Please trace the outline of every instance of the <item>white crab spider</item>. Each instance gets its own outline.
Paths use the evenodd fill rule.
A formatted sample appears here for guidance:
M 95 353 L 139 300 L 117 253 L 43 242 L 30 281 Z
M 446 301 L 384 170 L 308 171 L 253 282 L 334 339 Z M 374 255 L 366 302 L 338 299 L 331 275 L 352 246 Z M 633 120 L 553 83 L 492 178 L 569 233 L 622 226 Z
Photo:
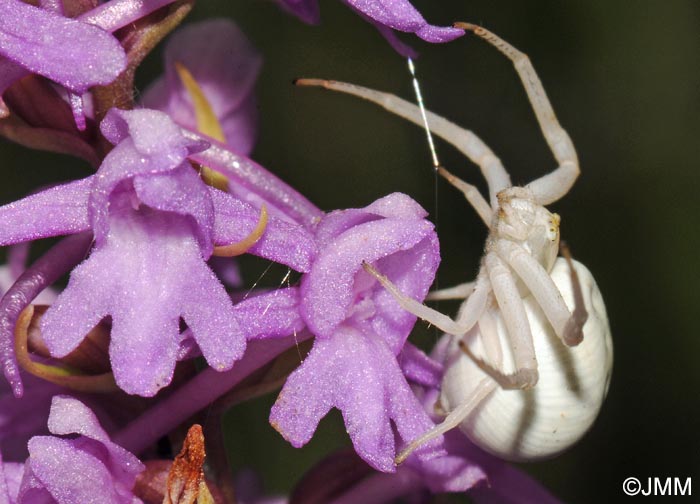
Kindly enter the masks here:
M 440 173 L 463 193 L 490 230 L 477 280 L 432 294 L 432 298 L 466 298 L 455 321 L 401 293 L 389 280 L 367 263 L 366 267 L 394 296 L 405 309 L 450 334 L 450 356 L 441 391 L 441 406 L 449 413 L 445 421 L 408 445 L 396 458 L 398 464 L 422 444 L 459 425 L 478 446 L 507 459 L 526 460 L 547 457 L 564 450 L 584 434 L 595 418 L 607 391 L 612 363 L 612 344 L 604 303 L 591 274 L 579 263 L 556 258 L 559 250 L 559 217 L 543 207 L 567 194 L 579 174 L 579 164 L 572 141 L 558 122 L 541 83 L 528 57 L 489 31 L 467 23 L 457 24 L 491 43 L 514 63 L 546 140 L 559 165 L 555 170 L 523 187 L 513 187 L 503 165 L 491 150 L 473 133 L 393 95 L 346 83 L 312 79 L 296 81 L 302 85 L 317 85 L 365 98 L 421 126 L 424 111 L 432 132 L 455 146 L 479 167 L 489 187 L 489 202 L 475 188 L 440 167 Z

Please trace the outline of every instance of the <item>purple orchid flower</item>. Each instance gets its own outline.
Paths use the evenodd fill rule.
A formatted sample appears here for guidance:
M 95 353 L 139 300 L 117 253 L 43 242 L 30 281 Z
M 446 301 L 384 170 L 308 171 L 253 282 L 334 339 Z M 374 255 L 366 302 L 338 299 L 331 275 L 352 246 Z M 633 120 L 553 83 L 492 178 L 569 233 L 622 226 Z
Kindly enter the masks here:
M 465 34 L 463 30 L 451 27 L 441 27 L 429 24 L 408 0 L 343 0 L 344 3 L 375 26 L 397 51 L 404 56 L 415 56 L 415 51 L 401 42 L 395 35 L 394 30 L 403 32 L 414 33 L 423 40 L 434 43 L 448 42 Z M 276 0 L 280 6 L 303 21 L 310 24 L 317 24 L 320 20 L 318 0 Z
M 17 492 L 16 500 L 12 498 L 14 484 L 7 484 L 10 501 L 19 503 L 54 502 L 61 504 L 82 504 L 95 501 L 95 497 L 99 495 L 99 502 L 107 504 L 129 504 L 142 502 L 131 493 L 137 475 L 144 469 L 144 465 L 134 455 L 112 442 L 90 409 L 79 401 L 67 396 L 54 396 L 47 425 L 52 436 L 35 436 L 27 443 L 30 455 L 25 464 L 22 479 Z M 16 467 L 10 467 L 13 478 L 16 482 Z M 5 464 L 5 475 L 9 472 Z
M 394 458 L 396 446 L 392 421 L 402 441 L 410 441 L 434 425 L 409 387 L 397 359 L 416 318 L 401 308 L 391 296 L 362 267 L 363 262 L 371 263 L 400 286 L 402 291 L 417 299 L 423 299 L 433 279 L 439 260 L 438 242 L 431 223 L 424 219 L 426 212 L 407 196 L 397 193 L 381 199 L 365 208 L 333 212 L 322 220 L 316 231 L 320 252 L 308 274 L 302 279 L 300 312 L 308 328 L 316 337 L 312 350 L 304 362 L 288 379 L 271 411 L 270 422 L 295 448 L 304 445 L 312 436 L 320 420 L 334 406 L 343 413 L 348 432 L 358 454 L 374 468 L 387 472 L 395 471 Z
M 233 22 L 225 19 L 214 19 L 188 25 L 176 32 L 169 40 L 164 50 L 165 74 L 151 85 L 144 94 L 143 103 L 145 107 L 165 111 L 178 125 L 197 132 L 197 121 L 192 97 L 187 91 L 176 69 L 176 64 L 180 64 L 189 71 L 201 88 L 218 120 L 224 135 L 224 143 L 237 153 L 247 155 L 251 152 L 257 134 L 257 113 L 254 86 L 262 65 L 262 57 L 243 33 Z
M 64 16 L 64 4 L 53 0 L 40 2 L 40 9 L 20 0 L 0 0 L 0 9 L 3 13 L 0 23 L 0 118 L 9 115 L 9 109 L 1 97 L 11 84 L 28 74 L 35 73 L 54 81 L 65 88 L 57 91 L 70 106 L 77 129 L 83 131 L 86 127 L 86 115 L 90 115 L 92 101 L 84 99 L 83 95 L 90 87 L 112 83 L 128 66 L 127 55 L 120 43 L 111 33 L 174 1 L 170 0 L 111 0 L 85 12 L 79 12 L 90 7 L 88 3 L 78 6 L 78 12 L 71 12 L 75 18 Z M 77 146 L 72 146 L 91 161 L 89 153 Z M 76 143 L 69 135 L 63 142 Z M 51 149 L 62 151 L 58 144 Z
M 240 241 L 250 233 L 258 221 L 259 211 L 227 194 L 204 185 L 185 158 L 204 146 L 187 139 L 164 113 L 147 110 L 123 111 L 112 109 L 101 125 L 104 136 L 116 145 L 104 161 L 96 175 L 39 193 L 0 208 L 3 222 L 9 223 L 0 232 L 0 244 L 9 244 L 43 237 L 92 230 L 96 240 L 91 256 L 74 270 L 68 286 L 42 319 L 42 336 L 52 355 L 60 358 L 76 348 L 87 332 L 105 316 L 112 315 L 110 357 L 117 384 L 128 393 L 151 396 L 170 382 L 181 338 L 179 321 L 182 316 L 208 363 L 218 371 L 229 369 L 243 354 L 246 338 L 226 291 L 204 261 L 210 257 L 214 246 Z M 302 227 L 270 218 L 264 235 L 249 251 L 303 272 L 308 270 L 316 248 L 310 235 Z M 19 381 L 10 342 L 3 343 L 5 374 L 12 383 Z
M 91 24 L 64 17 L 59 13 L 32 6 L 20 0 L 0 0 L 0 50 L 0 92 L 0 96 L 10 84 L 28 72 L 40 74 L 62 85 L 75 93 L 82 94 L 91 86 L 111 83 L 126 68 L 126 54 L 116 38 L 104 30 Z

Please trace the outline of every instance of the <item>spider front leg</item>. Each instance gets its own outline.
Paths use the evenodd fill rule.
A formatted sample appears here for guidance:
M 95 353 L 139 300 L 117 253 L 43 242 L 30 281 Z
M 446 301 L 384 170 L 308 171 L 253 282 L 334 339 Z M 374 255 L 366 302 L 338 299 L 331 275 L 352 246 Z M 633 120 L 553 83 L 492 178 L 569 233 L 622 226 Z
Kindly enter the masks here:
M 395 463 L 398 465 L 405 461 L 411 453 L 424 444 L 438 437 L 459 426 L 468 416 L 497 386 L 495 382 L 487 378 L 483 378 L 479 383 L 468 399 L 462 403 L 448 414 L 442 422 L 431 429 L 405 447 L 395 458 Z
M 487 227 L 490 227 L 493 214 L 492 209 L 475 186 L 466 182 L 454 175 L 442 166 L 438 168 L 438 173 L 442 176 L 452 185 L 461 191 L 465 197 L 465 198 L 475 210 Z
M 537 362 L 529 320 L 519 291 L 510 269 L 495 252 L 488 252 L 484 259 L 484 264 L 487 270 L 491 286 L 507 330 L 515 364 L 515 372 L 511 374 L 505 374 L 482 360 L 470 355 L 476 364 L 504 388 L 509 389 L 528 389 L 534 387 L 538 380 Z
M 494 210 L 497 206 L 497 194 L 502 190 L 512 185 L 510 178 L 501 161 L 485 143 L 471 131 L 462 128 L 448 120 L 430 111 L 426 111 L 427 121 L 432 132 L 454 146 L 479 167 L 488 184 L 490 205 Z M 414 104 L 392 94 L 378 91 L 353 84 L 338 81 L 319 79 L 297 79 L 294 84 L 305 86 L 316 86 L 353 95 L 374 103 L 397 115 L 406 119 L 421 127 L 424 125 L 421 109 Z M 475 206 L 476 211 L 481 215 L 480 208 Z
M 484 376 L 459 404 L 451 410 L 442 422 L 431 429 L 418 438 L 414 440 L 399 453 L 395 460 L 396 464 L 400 464 L 414 451 L 424 444 L 459 426 L 485 398 L 497 388 L 497 382 Z M 503 354 L 495 321 L 487 309 L 485 310 L 478 322 L 464 337 L 457 337 L 460 349 L 467 345 L 466 341 L 477 343 L 476 338 L 479 338 L 486 358 L 496 366 L 503 366 Z M 459 311 L 458 320 L 462 318 L 463 309 Z M 479 358 L 476 358 L 479 362 L 485 362 Z
M 568 346 L 576 346 L 583 340 L 583 326 L 586 320 L 587 316 L 583 302 L 583 296 L 578 278 L 574 278 L 575 272 L 572 267 L 572 283 L 575 289 L 574 296 L 576 307 L 573 314 L 569 310 L 563 298 L 561 293 L 544 267 L 524 249 L 513 242 L 501 239 L 497 241 L 495 245 L 496 252 L 518 275 L 535 299 L 557 335 Z
M 477 278 L 474 289 L 460 312 L 460 316 L 457 321 L 405 295 L 392 282 L 369 263 L 364 262 L 363 267 L 367 273 L 373 276 L 396 300 L 403 309 L 437 327 L 444 332 L 451 335 L 460 336 L 466 333 L 475 325 L 486 308 L 487 299 L 490 291 L 488 279 L 482 271 Z
M 510 336 L 516 368 L 514 373 L 508 374 L 470 352 L 466 346 L 460 345 L 462 349 L 475 363 L 478 367 L 504 389 L 527 389 L 534 386 L 538 379 L 537 365 L 529 322 L 516 284 L 509 269 L 495 253 L 488 253 L 485 258 L 484 265 L 478 276 L 474 290 L 461 309 L 456 320 L 422 304 L 404 294 L 385 276 L 368 263 L 363 263 L 364 270 L 376 278 L 389 293 L 393 296 L 403 309 L 430 323 L 448 334 L 460 337 L 472 329 L 486 311 L 489 292 L 493 290 Z
M 467 282 L 450 287 L 433 291 L 432 291 L 426 296 L 426 300 L 431 301 L 462 299 L 467 299 L 472 293 L 475 287 L 476 282 Z
M 544 136 L 553 154 L 559 165 L 554 171 L 530 183 L 527 187 L 532 190 L 537 202 L 542 205 L 546 205 L 558 200 L 570 190 L 580 172 L 578 159 L 573 143 L 568 134 L 559 123 L 541 82 L 528 56 L 517 49 L 487 29 L 468 23 L 455 23 L 455 26 L 472 32 L 492 45 L 511 60 L 523 84 Z

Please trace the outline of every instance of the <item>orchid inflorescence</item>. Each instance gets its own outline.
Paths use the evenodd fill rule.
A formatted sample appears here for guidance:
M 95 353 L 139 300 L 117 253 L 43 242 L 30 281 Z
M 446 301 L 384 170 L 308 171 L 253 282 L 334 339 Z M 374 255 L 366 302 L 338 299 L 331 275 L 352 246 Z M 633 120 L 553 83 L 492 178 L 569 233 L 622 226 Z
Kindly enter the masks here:
M 0 245 L 8 247 L 7 263 L 0 272 L 0 363 L 6 382 L 0 385 L 0 503 L 269 502 L 218 466 L 204 472 L 204 449 L 224 451 L 196 426 L 181 436 L 201 410 L 222 411 L 227 403 L 281 386 L 269 423 L 295 448 L 310 441 L 321 419 L 333 408 L 340 410 L 354 450 L 332 454 L 298 484 L 291 502 L 391 502 L 396 497 L 470 491 L 475 500 L 506 502 L 528 494 L 533 502 L 556 502 L 548 493 L 522 473 L 476 448 L 454 431 L 420 447 L 399 467 L 394 460 L 403 447 L 436 425 L 434 406 L 445 364 L 407 341 L 416 320 L 363 266 L 371 263 L 405 294 L 421 303 L 433 282 L 440 260 L 438 238 L 425 210 L 406 194 L 394 193 L 359 208 L 322 211 L 300 193 L 248 157 L 255 141 L 257 121 L 254 88 L 263 58 L 231 20 L 217 19 L 179 26 L 195 0 L 46 0 L 42 1 L 0 0 L 0 135 L 27 147 L 77 156 L 95 168 L 92 176 L 38 189 L 31 195 L 0 207 Z M 371 22 L 402 56 L 414 54 L 395 32 L 411 32 L 427 42 L 448 42 L 464 34 L 460 28 L 431 26 L 407 0 L 342 0 L 346 5 Z M 300 274 L 298 282 L 242 294 L 235 256 L 246 253 L 278 263 Z M 165 71 L 135 102 L 132 82 L 136 68 L 157 43 L 175 28 L 164 49 Z M 318 0 L 276 0 L 281 7 L 309 24 L 319 22 Z M 62 237 L 36 261 L 26 265 L 28 243 L 48 237 Z M 176 458 L 160 456 L 155 444 L 165 437 L 183 451 Z M 260 371 L 276 366 L 283 370 L 271 378 Z M 64 289 L 52 285 L 67 273 L 70 277 Z

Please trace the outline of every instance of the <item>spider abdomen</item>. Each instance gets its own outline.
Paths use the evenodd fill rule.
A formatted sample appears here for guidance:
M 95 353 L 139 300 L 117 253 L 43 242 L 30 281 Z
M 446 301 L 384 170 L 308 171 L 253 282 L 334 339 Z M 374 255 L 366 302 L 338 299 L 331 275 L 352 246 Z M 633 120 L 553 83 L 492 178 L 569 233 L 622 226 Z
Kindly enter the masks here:
M 580 280 L 588 319 L 583 329 L 584 337 L 582 343 L 574 347 L 565 346 L 554 332 L 534 298 L 530 296 L 523 299 L 531 329 L 538 363 L 539 380 L 536 386 L 527 390 L 507 390 L 497 387 L 471 411 L 460 427 L 474 443 L 486 450 L 503 458 L 516 461 L 535 460 L 550 457 L 564 450 L 581 438 L 595 420 L 608 388 L 612 363 L 612 342 L 607 316 L 601 294 L 591 274 L 585 266 L 573 261 Z M 442 384 L 441 405 L 448 412 L 466 400 L 482 380 L 491 380 L 469 357 L 459 350 L 455 337 L 450 346 L 448 366 Z M 474 354 L 482 357 L 509 373 L 515 371 L 507 330 L 498 310 L 491 310 L 502 353 L 502 363 L 492 361 L 499 356 L 486 355 L 481 337 L 488 337 L 474 330 L 465 340 Z M 564 259 L 558 258 L 550 275 L 570 309 L 574 307 L 572 283 L 568 264 Z

